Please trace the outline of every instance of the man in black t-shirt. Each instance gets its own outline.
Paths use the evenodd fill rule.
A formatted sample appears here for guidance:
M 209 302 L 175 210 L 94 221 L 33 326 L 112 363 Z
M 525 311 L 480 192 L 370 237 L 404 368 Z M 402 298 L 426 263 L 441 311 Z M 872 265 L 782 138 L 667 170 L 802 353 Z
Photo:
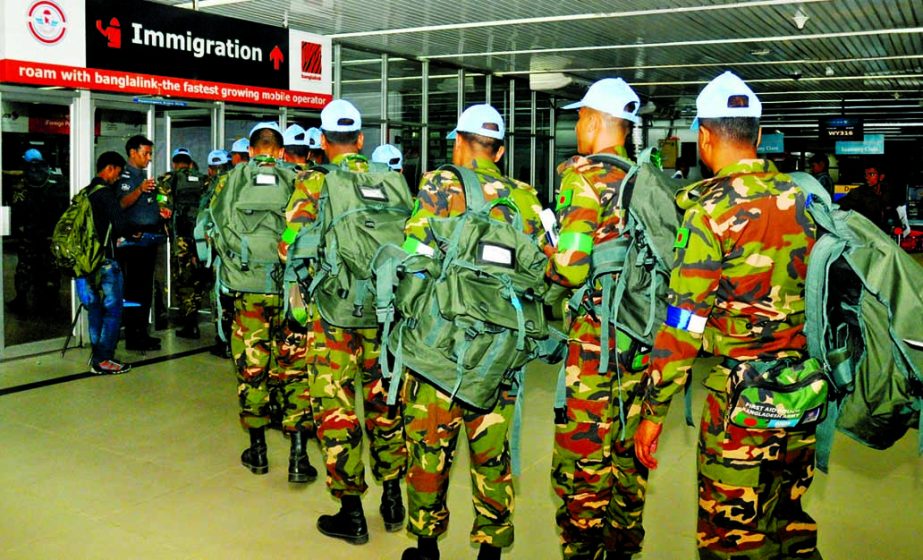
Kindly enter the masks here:
M 131 366 L 114 359 L 114 351 L 118 341 L 122 314 L 123 282 L 120 266 L 114 257 L 115 239 L 125 234 L 128 225 L 113 184 L 119 179 L 126 164 L 125 159 L 116 152 L 106 152 L 98 158 L 96 166 L 97 174 L 89 185 L 89 199 L 93 214 L 94 224 L 98 238 L 104 246 L 105 258 L 101 266 L 93 273 L 76 279 L 77 295 L 88 312 L 89 331 L 92 351 L 91 370 L 99 374 L 117 374 L 127 372 Z

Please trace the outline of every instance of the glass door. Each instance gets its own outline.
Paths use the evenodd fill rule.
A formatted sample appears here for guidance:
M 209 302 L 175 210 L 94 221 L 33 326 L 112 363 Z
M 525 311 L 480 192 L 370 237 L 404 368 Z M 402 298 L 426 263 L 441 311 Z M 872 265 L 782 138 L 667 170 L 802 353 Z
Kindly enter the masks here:
M 158 140 L 155 144 L 155 150 L 163 156 L 158 158 L 159 165 L 154 165 L 158 176 L 172 170 L 172 154 L 176 149 L 184 148 L 190 152 L 193 168 L 203 175 L 207 174 L 207 155 L 216 148 L 214 140 L 216 136 L 215 115 L 216 111 L 213 104 L 192 104 L 187 108 L 156 111 L 156 133 Z M 182 286 L 176 283 L 189 281 L 189 277 L 174 270 L 175 258 L 168 258 L 167 263 L 166 301 L 171 311 L 175 311 L 181 307 L 179 296 Z M 174 239 L 170 238 L 167 245 L 167 254 L 175 257 L 173 244 Z M 206 184 L 202 182 L 203 189 Z
M 23 354 L 42 351 L 52 347 L 49 341 L 66 336 L 72 320 L 72 293 L 70 278 L 54 266 L 50 250 L 50 239 L 56 222 L 68 205 L 70 197 L 86 182 L 81 177 L 71 181 L 71 121 L 74 102 L 73 95 L 37 91 L 26 88 L 6 88 L 0 91 L 0 114 L 2 118 L 0 141 L 0 167 L 2 171 L 0 202 L 3 208 L 0 273 L 3 302 L 1 313 L 0 355 Z

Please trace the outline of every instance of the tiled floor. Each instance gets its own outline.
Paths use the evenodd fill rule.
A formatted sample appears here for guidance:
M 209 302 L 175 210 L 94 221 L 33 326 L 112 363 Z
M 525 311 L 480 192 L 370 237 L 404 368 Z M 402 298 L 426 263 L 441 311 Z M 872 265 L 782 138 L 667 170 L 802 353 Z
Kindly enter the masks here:
M 378 559 L 398 560 L 401 551 L 414 542 L 404 533 L 385 534 L 377 510 L 381 487 L 374 484 L 364 499 L 372 535 L 369 545 L 355 547 L 321 536 L 314 527 L 317 515 L 337 509 L 320 481 L 304 486 L 289 485 L 286 478 L 288 444 L 277 431 L 269 436 L 271 472 L 266 476 L 253 476 L 238 463 L 247 438 L 237 425 L 234 375 L 229 362 L 202 353 L 137 368 L 125 376 L 85 378 L 0 396 L 0 559 L 235 559 L 239 558 Z M 923 531 L 923 460 L 917 459 L 915 431 L 890 450 L 876 452 L 837 436 L 831 475 L 819 474 L 805 501 L 820 525 L 820 547 L 826 559 L 918 559 L 923 557 L 918 540 Z M 523 471 L 517 482 L 516 543 L 504 558 L 535 560 L 559 558 L 554 517 L 555 502 L 548 476 L 551 455 L 553 368 L 536 366 L 528 372 L 522 445 Z M 682 425 L 682 406 L 674 406 L 658 455 L 662 466 L 653 474 L 646 514 L 647 536 L 643 560 L 694 559 L 694 431 Z M 466 452 L 461 453 L 453 474 L 450 534 L 439 543 L 445 559 L 475 558 L 477 551 L 466 542 L 471 520 Z M 0 363 L 0 389 L 85 371 L 85 352 L 77 350 L 60 359 L 57 354 Z M 165 332 L 164 354 L 192 348 Z M 308 449 L 315 466 L 320 462 L 317 446 Z M 123 354 L 129 361 L 143 358 L 136 354 Z

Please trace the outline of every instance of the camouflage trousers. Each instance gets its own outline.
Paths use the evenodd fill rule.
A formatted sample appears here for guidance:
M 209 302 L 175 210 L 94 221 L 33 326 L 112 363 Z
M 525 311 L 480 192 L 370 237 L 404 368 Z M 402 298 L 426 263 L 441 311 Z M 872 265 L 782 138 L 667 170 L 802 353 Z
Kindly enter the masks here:
M 605 372 L 599 373 L 600 347 L 600 323 L 586 315 L 575 318 L 569 330 L 569 342 L 565 365 L 566 410 L 557 412 L 551 477 L 554 490 L 561 499 L 555 517 L 561 530 L 562 553 L 564 558 L 602 558 L 606 550 L 633 553 L 640 551 L 644 533 L 642 519 L 648 471 L 635 457 L 633 437 L 640 420 L 640 384 L 644 371 L 632 372 L 617 362 L 614 337 L 610 337 L 609 365 Z
M 241 425 L 246 429 L 263 427 L 269 424 L 271 401 L 279 403 L 282 409 L 282 427 L 284 431 L 313 430 L 313 420 L 310 401 L 309 381 L 305 368 L 308 336 L 304 328 L 282 317 L 281 297 L 277 295 L 244 293 L 234 299 L 234 323 L 230 342 L 232 355 L 237 370 Z
M 374 479 L 381 481 L 399 479 L 404 476 L 406 465 L 406 451 L 401 417 L 397 406 L 388 407 L 386 385 L 378 361 L 381 350 L 381 342 L 377 328 L 349 329 L 336 327 L 328 323 L 315 311 L 311 319 L 312 340 L 308 350 L 307 360 L 313 411 L 317 426 L 317 434 L 324 455 L 327 485 L 333 495 L 339 499 L 344 495 L 361 495 L 367 488 L 362 451 L 362 430 L 356 410 L 356 381 L 358 377 L 362 387 L 365 425 L 371 459 L 371 469 Z
M 449 520 L 447 497 L 450 471 L 455 455 L 460 430 L 464 427 L 469 447 L 471 484 L 475 518 L 470 535 L 472 542 L 491 544 L 498 547 L 507 547 L 513 543 L 514 533 L 512 521 L 513 505 L 513 485 L 509 439 L 516 398 L 515 390 L 503 390 L 494 409 L 486 413 L 465 408 L 429 384 L 419 380 L 411 373 L 406 378 L 402 396 L 406 437 L 409 456 L 407 479 L 408 511 L 408 529 L 411 534 L 424 537 L 436 537 L 446 532 Z
M 821 559 L 816 547 L 816 523 L 802 508 L 801 499 L 811 484 L 814 472 L 816 438 L 813 432 L 772 429 L 746 429 L 727 423 L 727 395 L 723 392 L 709 391 L 702 418 L 698 451 L 698 483 L 699 493 L 697 531 L 697 543 L 700 559 L 755 560 L 772 558 L 789 559 L 798 558 Z
M 194 242 L 191 238 L 177 237 L 173 240 L 171 260 L 171 275 L 173 290 L 176 294 L 176 298 L 180 313 L 183 318 L 192 317 L 203 306 L 203 302 L 207 301 L 209 271 L 201 267 L 197 257 Z

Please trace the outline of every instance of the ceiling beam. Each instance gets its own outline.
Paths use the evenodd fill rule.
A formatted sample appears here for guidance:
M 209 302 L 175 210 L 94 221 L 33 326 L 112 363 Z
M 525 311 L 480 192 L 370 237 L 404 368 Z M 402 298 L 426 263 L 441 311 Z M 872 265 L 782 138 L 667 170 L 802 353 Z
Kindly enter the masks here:
M 335 39 L 358 38 L 398 34 L 421 33 L 479 28 L 523 25 L 597 19 L 609 19 L 670 14 L 727 10 L 796 4 L 800 5 L 809 3 L 828 2 L 832 0 L 760 0 L 749 2 L 737 2 L 728 4 L 676 7 L 614 12 L 604 12 L 525 18 L 444 24 L 369 31 L 333 34 L 329 36 Z
M 693 46 L 708 46 L 728 44 L 743 44 L 750 43 L 822 40 L 826 41 L 834 38 L 855 37 L 865 37 L 887 35 L 923 34 L 923 27 L 908 27 L 910 28 L 875 29 L 856 31 L 773 36 L 728 38 L 720 39 L 716 38 L 697 40 L 661 42 L 657 43 L 636 43 L 601 45 L 592 45 L 572 47 L 542 48 L 463 53 L 436 55 L 420 55 L 420 60 L 454 59 L 461 58 L 506 56 L 526 54 L 539 54 L 630 49 L 638 49 Z

